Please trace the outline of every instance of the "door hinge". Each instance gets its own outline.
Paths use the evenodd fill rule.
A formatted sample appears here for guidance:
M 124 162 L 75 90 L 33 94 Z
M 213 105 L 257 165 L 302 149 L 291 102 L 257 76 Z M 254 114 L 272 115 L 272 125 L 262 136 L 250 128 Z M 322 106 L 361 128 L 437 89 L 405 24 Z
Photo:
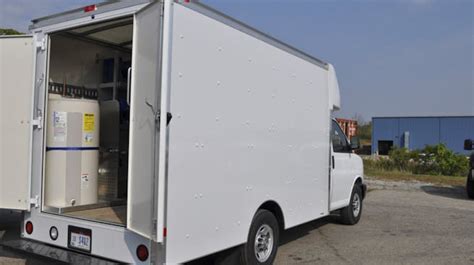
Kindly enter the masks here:
M 41 110 L 38 110 L 38 115 L 35 120 L 34 118 L 32 121 L 32 125 L 38 129 L 41 129 L 43 125 L 42 113 Z
M 153 219 L 153 223 L 152 221 L 153 225 L 152 234 L 156 239 L 157 233 L 157 219 Z
M 34 198 L 30 198 L 30 205 L 34 205 L 35 208 L 38 208 L 39 206 L 39 197 L 37 194 Z
M 46 47 L 46 42 L 45 38 L 40 39 L 42 40 L 36 41 L 36 48 L 38 48 L 42 51 L 44 51 Z

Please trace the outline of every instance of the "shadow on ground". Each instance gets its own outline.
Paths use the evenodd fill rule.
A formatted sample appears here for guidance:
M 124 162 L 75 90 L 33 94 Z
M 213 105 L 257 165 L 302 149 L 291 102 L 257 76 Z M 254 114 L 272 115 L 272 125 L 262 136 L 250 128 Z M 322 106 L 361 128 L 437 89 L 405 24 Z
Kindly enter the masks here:
M 339 223 L 337 215 L 331 215 L 326 217 L 312 221 L 284 231 L 280 237 L 280 246 L 289 243 L 307 235 L 312 231 L 317 229 L 327 224 L 332 223 Z
M 431 195 L 439 196 L 448 198 L 464 200 L 470 200 L 467 196 L 466 190 L 464 186 L 441 187 L 437 186 L 431 186 L 427 185 L 421 187 L 421 190 Z
M 22 219 L 22 213 L 18 211 L 6 210 L 0 210 L 0 240 L 8 240 L 15 239 L 19 237 L 21 221 Z
M 30 253 L 16 250 L 0 245 L 0 265 L 7 264 L 32 265 L 66 264 L 61 262 Z M 20 228 L 21 222 L 23 218 L 21 212 L 8 210 L 0 210 L 0 243 L 3 241 L 17 240 L 20 236 Z
M 280 236 L 280 245 L 284 245 L 303 237 L 315 230 L 329 223 L 337 223 L 337 215 L 333 215 L 300 225 L 282 232 Z M 0 236 L 3 236 L 3 240 L 16 240 L 19 236 L 20 230 L 20 226 L 22 218 L 21 213 L 10 211 L 0 211 Z M 207 256 L 193 262 L 187 263 L 188 265 L 215 264 L 239 264 L 238 259 L 240 252 L 240 247 L 235 247 L 217 254 Z M 51 260 L 40 257 L 41 256 L 31 255 L 27 253 L 14 251 L 10 249 L 0 246 L 0 257 L 9 258 L 17 258 L 23 261 L 18 264 L 53 264 Z M 61 264 L 59 261 L 54 264 Z
M 284 231 L 280 234 L 280 246 L 284 245 L 297 240 L 309 234 L 314 230 L 318 229 L 323 226 L 330 223 L 339 223 L 338 219 L 338 215 L 331 215 L 326 217 L 303 224 Z M 210 255 L 194 261 L 185 264 L 188 265 L 205 265 L 212 264 L 219 265 L 223 264 L 230 265 L 235 265 L 239 264 L 240 246 L 230 249 L 216 254 Z

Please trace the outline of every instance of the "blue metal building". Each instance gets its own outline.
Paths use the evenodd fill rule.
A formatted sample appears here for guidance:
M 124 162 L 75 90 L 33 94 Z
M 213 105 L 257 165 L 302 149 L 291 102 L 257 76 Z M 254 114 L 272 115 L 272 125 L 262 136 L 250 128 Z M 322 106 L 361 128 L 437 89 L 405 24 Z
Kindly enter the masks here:
M 401 147 L 405 147 L 411 150 L 420 149 L 425 147 L 425 145 L 435 145 L 439 143 L 444 143 L 449 148 L 455 152 L 465 154 L 469 153 L 463 150 L 463 146 L 464 140 L 469 138 L 474 139 L 474 116 L 447 116 L 445 117 L 376 117 L 372 118 L 372 154 L 377 153 L 381 155 L 387 154 L 392 146 Z

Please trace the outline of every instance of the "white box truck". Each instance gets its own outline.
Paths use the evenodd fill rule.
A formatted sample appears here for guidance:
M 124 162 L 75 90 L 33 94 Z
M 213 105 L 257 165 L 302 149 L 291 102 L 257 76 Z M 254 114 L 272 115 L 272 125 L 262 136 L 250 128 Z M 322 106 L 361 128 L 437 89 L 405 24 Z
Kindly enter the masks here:
M 34 20 L 30 28 L 32 37 L 4 38 L 0 39 L 1 83 L 1 147 L 0 208 L 24 210 L 21 234 L 23 241 L 48 246 L 52 249 L 65 250 L 125 263 L 146 264 L 178 264 L 241 245 L 241 262 L 249 264 L 271 264 L 275 258 L 281 231 L 327 215 L 337 210 L 345 224 L 356 224 L 360 218 L 365 190 L 362 160 L 351 151 L 358 146 L 354 139 L 351 144 L 331 116 L 340 106 L 339 89 L 334 67 L 195 1 L 145 1 L 141 0 L 103 3 Z M 16 45 L 11 41 L 22 40 Z

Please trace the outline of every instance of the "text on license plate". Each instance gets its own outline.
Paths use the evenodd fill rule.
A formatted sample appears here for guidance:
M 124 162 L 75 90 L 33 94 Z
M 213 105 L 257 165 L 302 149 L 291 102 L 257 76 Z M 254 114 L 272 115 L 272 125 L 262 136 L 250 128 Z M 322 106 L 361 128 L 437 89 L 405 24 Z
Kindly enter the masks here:
M 76 248 L 88 251 L 90 251 L 91 244 L 90 236 L 71 232 L 70 237 L 70 246 Z

